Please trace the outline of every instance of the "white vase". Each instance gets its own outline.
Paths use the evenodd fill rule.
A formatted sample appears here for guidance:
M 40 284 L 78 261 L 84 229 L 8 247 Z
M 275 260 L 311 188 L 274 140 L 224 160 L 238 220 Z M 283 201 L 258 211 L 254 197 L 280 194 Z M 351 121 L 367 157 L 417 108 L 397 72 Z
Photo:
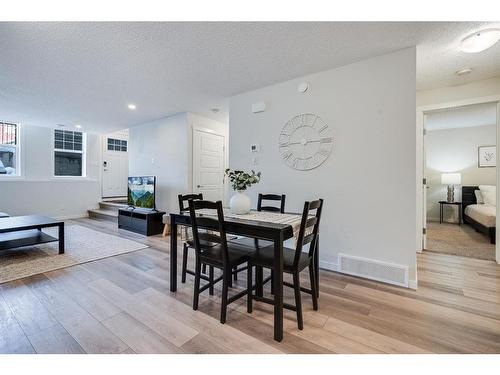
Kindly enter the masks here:
M 237 191 L 236 194 L 231 197 L 230 202 L 230 209 L 232 213 L 240 215 L 246 214 L 250 212 L 251 208 L 251 201 L 249 197 L 242 191 Z

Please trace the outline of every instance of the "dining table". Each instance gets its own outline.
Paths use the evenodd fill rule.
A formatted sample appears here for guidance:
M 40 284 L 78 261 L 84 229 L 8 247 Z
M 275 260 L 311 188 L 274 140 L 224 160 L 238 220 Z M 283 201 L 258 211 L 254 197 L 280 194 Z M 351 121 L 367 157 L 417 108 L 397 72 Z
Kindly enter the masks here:
M 283 250 L 284 242 L 296 236 L 300 227 L 301 215 L 296 213 L 268 213 L 252 210 L 249 214 L 235 215 L 228 210 L 224 214 L 224 222 L 226 232 L 234 235 L 269 241 L 274 244 L 273 290 L 274 320 L 274 339 L 280 342 L 283 338 Z M 177 279 L 178 228 L 182 226 L 191 226 L 191 220 L 189 212 L 181 212 L 177 213 L 170 213 L 170 292 L 177 292 Z M 255 293 L 257 297 L 262 297 L 263 291 L 263 282 L 262 269 L 256 271 L 256 286 Z M 319 297 L 319 242 L 314 253 L 314 265 Z M 215 227 L 204 226 L 199 228 L 210 230 L 219 230 Z

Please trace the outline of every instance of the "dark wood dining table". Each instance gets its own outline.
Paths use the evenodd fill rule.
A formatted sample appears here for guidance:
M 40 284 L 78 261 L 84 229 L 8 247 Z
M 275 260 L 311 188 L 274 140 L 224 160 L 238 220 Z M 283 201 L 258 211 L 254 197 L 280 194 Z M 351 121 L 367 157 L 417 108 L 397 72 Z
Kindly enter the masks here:
M 242 218 L 224 217 L 226 233 L 242 236 L 270 241 L 274 243 L 274 338 L 277 341 L 282 341 L 283 337 L 283 242 L 294 237 L 293 227 L 289 224 L 285 224 L 252 220 Z M 171 229 L 170 242 L 170 292 L 176 292 L 177 288 L 177 233 L 178 226 L 191 226 L 191 220 L 188 212 L 183 213 L 170 213 L 170 220 Z M 319 245 L 315 252 L 315 256 L 314 260 L 316 272 L 317 284 L 319 287 Z M 262 298 L 262 274 L 256 276 L 256 295 Z M 217 228 L 204 227 L 203 229 L 210 229 L 217 230 Z

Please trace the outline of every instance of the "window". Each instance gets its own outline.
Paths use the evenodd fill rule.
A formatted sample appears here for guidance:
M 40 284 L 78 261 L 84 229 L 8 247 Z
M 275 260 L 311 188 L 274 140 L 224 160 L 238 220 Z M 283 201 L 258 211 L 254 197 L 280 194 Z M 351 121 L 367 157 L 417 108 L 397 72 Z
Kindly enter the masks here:
M 108 138 L 107 142 L 107 147 L 108 151 L 114 151 L 127 152 L 127 141 L 123 140 Z
M 85 134 L 81 132 L 61 130 L 56 129 L 54 132 L 54 176 L 68 176 L 85 177 Z
M 7 176 L 5 175 L 15 176 L 19 176 L 19 128 L 17 124 L 8 123 L 4 122 L 0 122 L 0 176 Z

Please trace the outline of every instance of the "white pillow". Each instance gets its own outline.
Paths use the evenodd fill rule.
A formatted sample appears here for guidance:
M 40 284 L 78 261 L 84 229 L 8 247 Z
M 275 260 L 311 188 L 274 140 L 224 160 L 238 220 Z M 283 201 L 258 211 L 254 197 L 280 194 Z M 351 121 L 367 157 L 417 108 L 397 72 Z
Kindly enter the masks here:
M 482 196 L 485 204 L 493 206 L 496 206 L 496 186 L 484 185 L 479 185 L 479 188 L 481 191 Z
M 483 198 L 482 193 L 480 190 L 476 190 L 474 191 L 475 195 L 477 204 L 483 204 L 485 203 Z

